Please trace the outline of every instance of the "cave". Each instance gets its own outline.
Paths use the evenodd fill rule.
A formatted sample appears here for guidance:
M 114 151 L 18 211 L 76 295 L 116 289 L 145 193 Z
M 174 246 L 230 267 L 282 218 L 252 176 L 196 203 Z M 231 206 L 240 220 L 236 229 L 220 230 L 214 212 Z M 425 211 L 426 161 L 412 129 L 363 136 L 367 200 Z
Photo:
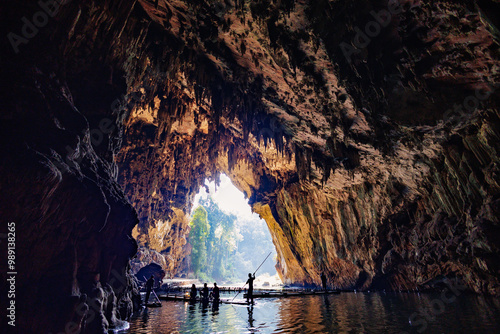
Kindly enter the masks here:
M 121 321 L 127 321 L 140 302 L 137 284 L 131 275 L 131 258 L 163 256 L 165 270 L 174 276 L 184 269 L 189 218 L 194 198 L 207 179 L 216 180 L 223 173 L 244 193 L 252 210 L 266 220 L 277 251 L 277 269 L 284 282 L 304 286 L 321 284 L 320 273 L 326 272 L 336 287 L 347 290 L 424 290 L 444 278 L 456 280 L 473 294 L 500 295 L 500 182 L 499 59 L 498 0 L 465 1 L 364 0 L 360 1 L 228 0 L 113 0 L 99 1 L 62 0 L 18 1 L 0 4 L 1 30 L 0 80 L 1 136 L 0 190 L 1 242 L 1 308 L 15 307 L 14 319 L 2 316 L 1 327 L 21 333 L 104 333 Z

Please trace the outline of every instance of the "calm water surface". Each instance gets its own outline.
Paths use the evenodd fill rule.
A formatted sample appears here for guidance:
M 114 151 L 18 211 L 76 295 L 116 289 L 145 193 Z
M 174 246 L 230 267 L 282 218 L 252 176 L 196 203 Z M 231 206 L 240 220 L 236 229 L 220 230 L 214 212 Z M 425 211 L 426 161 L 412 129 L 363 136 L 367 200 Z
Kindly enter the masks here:
M 204 307 L 199 303 L 193 304 L 175 301 L 163 301 L 163 307 L 145 309 L 131 320 L 129 329 L 123 333 L 163 334 L 170 333 L 474 333 L 500 333 L 500 304 L 498 299 L 472 295 L 461 295 L 457 297 L 452 295 L 404 293 L 342 293 L 338 295 L 320 296 L 309 296 L 269 299 L 256 299 L 254 306 L 221 304 L 216 310 L 211 305 Z M 229 295 L 222 295 L 222 299 L 227 299 Z

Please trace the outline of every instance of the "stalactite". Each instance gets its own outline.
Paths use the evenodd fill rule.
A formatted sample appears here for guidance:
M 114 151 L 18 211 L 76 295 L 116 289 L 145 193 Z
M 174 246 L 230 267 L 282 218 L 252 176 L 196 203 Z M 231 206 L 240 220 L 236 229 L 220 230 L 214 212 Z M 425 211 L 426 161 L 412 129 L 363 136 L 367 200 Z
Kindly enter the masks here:
M 50 300 L 45 289 L 65 300 L 78 289 L 85 291 L 85 270 L 101 271 L 104 281 L 112 268 L 122 272 L 135 247 L 129 236 L 131 228 L 141 247 L 170 256 L 164 268 L 176 274 L 188 250 L 185 241 L 187 218 L 195 194 L 208 178 L 218 180 L 221 172 L 228 173 L 246 192 L 254 209 L 266 219 L 278 249 L 281 275 L 291 282 L 317 283 L 321 266 L 328 268 L 337 286 L 345 288 L 423 288 L 436 277 L 459 276 L 471 291 L 500 294 L 498 234 L 499 150 L 498 90 L 493 92 L 468 115 L 457 115 L 457 124 L 443 116 L 445 110 L 477 94 L 473 89 L 498 81 L 498 54 L 490 28 L 474 8 L 468 8 L 461 2 L 423 1 L 416 11 L 406 7 L 363 52 L 346 57 L 340 45 L 352 45 L 354 28 L 367 26 L 371 8 L 342 1 L 275 1 L 271 7 L 260 1 L 249 4 L 251 16 L 228 6 L 227 17 L 221 17 L 205 2 L 192 3 L 181 1 L 161 15 L 138 2 L 122 1 L 112 6 L 89 0 L 68 3 L 55 20 L 24 46 L 20 55 L 13 55 L 8 44 L 3 49 L 1 67 L 9 87 L 2 94 L 5 142 L 10 142 L 2 169 L 2 192 L 13 194 L 3 202 L 5 216 L 13 214 L 30 237 L 24 245 L 36 247 L 36 254 L 60 245 L 54 252 L 63 255 L 71 236 L 88 229 L 99 231 L 101 243 L 84 243 L 79 252 L 94 260 L 66 258 L 45 254 L 43 261 L 34 261 L 19 279 L 19 291 L 37 300 Z M 39 264 L 54 262 L 76 270 L 78 277 L 53 275 L 59 290 L 45 284 L 43 291 L 35 291 L 45 269 Z M 24 308 L 35 325 L 23 332 L 60 332 L 62 328 L 43 328 L 50 313 L 34 304 Z M 102 119 L 110 118 L 116 127 L 101 144 L 91 143 L 90 133 Z M 41 235 L 32 229 L 50 231 L 55 221 L 64 225 L 64 233 Z M 249 21 L 254 27 L 244 33 L 245 53 L 239 51 L 244 40 L 235 33 Z M 19 259 L 30 259 L 33 251 L 21 244 Z M 26 1 L 11 1 L 1 5 L 20 10 Z M 53 210 L 61 215 L 51 220 L 35 219 Z M 100 255 L 103 250 L 117 253 L 116 261 Z M 115 163 L 120 167 L 118 179 L 125 196 L 115 181 Z M 213 28 L 227 21 L 229 33 Z M 6 16 L 7 23 L 17 27 L 19 19 Z M 109 108 L 115 99 L 122 108 Z M 435 25 L 436 15 L 446 24 Z M 306 33 L 296 27 L 310 27 Z M 388 79 L 395 72 L 398 80 Z

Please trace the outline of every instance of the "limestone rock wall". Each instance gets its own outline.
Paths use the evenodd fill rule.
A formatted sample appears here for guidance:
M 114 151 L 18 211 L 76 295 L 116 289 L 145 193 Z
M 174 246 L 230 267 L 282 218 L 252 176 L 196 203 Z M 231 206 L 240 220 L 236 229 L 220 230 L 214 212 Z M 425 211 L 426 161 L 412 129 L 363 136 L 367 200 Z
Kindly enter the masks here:
M 7 222 L 14 222 L 16 227 L 15 269 L 17 273 L 16 286 L 17 318 L 16 329 L 21 333 L 59 332 L 67 328 L 74 330 L 87 326 L 94 332 L 102 331 L 119 324 L 118 318 L 127 319 L 132 313 L 132 298 L 138 293 L 129 274 L 128 260 L 136 251 L 137 245 L 130 232 L 138 220 L 135 211 L 126 199 L 113 174 L 113 166 L 100 157 L 92 147 L 88 120 L 79 111 L 68 92 L 67 86 L 49 78 L 46 68 L 31 67 L 25 70 L 17 64 L 9 63 L 10 68 L 3 67 L 4 78 L 14 83 L 9 90 L 10 96 L 3 95 L 1 152 L 3 159 L 0 169 L 2 174 L 0 214 L 5 221 L 2 226 L 6 233 Z M 7 280 L 6 260 L 1 265 L 2 279 Z M 7 294 L 2 284 L 2 293 Z M 8 245 L 2 242 L 2 248 Z M 8 298 L 2 298 L 3 304 Z
M 113 283 L 111 272 L 124 273 L 136 249 L 132 234 L 143 249 L 153 250 L 165 258 L 165 269 L 173 274 L 180 270 L 189 251 L 187 217 L 193 197 L 207 177 L 215 179 L 223 171 L 245 192 L 253 209 L 266 219 L 278 252 L 278 269 L 284 280 L 293 283 L 319 283 L 319 271 L 326 271 L 337 287 L 409 289 L 426 286 L 442 276 L 460 277 L 473 291 L 498 294 L 498 77 L 498 18 L 492 15 L 498 8 L 497 1 L 399 1 L 396 9 L 388 1 L 167 1 L 116 1 L 69 1 L 32 36 L 21 40 L 2 39 L 1 83 L 2 128 L 2 218 L 19 223 L 19 266 L 25 270 L 18 287 L 33 304 L 24 311 L 35 320 L 24 332 L 59 329 L 70 319 L 80 320 L 72 311 L 84 293 L 98 306 L 102 329 L 119 315 L 111 305 L 121 305 L 120 318 L 127 318 L 135 284 L 127 277 L 124 291 Z M 2 35 L 23 34 L 22 17 L 30 18 L 41 10 L 38 4 L 27 0 L 1 4 Z M 55 310 L 38 308 L 55 289 Z M 375 24 L 385 10 L 392 14 L 374 30 Z
M 16 227 L 15 246 L 15 269 L 7 269 L 7 260 L 0 263 L 1 278 L 4 283 L 12 270 L 17 272 L 15 283 L 16 327 L 7 326 L 8 317 L 1 317 L 0 327 L 12 333 L 58 333 L 62 332 L 103 333 L 122 324 L 140 304 L 137 286 L 129 270 L 129 259 L 137 251 L 137 244 L 130 234 L 138 221 L 136 212 L 127 200 L 116 178 L 117 168 L 112 156 L 118 152 L 121 124 L 117 119 L 120 115 L 112 114 L 110 106 L 125 86 L 124 80 L 113 76 L 111 69 L 98 60 L 97 52 L 90 56 L 87 49 L 75 47 L 68 41 L 72 34 L 82 34 L 81 26 L 74 27 L 82 13 L 76 2 L 61 9 L 61 17 L 49 18 L 43 27 L 34 26 L 29 38 L 23 36 L 23 16 L 29 20 L 41 10 L 35 2 L 22 1 L 0 4 L 1 35 L 18 34 L 22 41 L 15 50 L 6 37 L 1 40 L 0 76 L 1 88 L 0 153 L 2 157 L 0 165 L 0 211 L 2 236 L 7 232 L 7 222 L 14 222 Z M 1 308 L 7 309 L 7 286 L 1 283 Z M 7 254 L 7 244 L 2 237 L 0 246 L 3 254 Z
M 166 31 L 185 41 L 190 36 L 186 45 L 208 56 L 208 65 L 200 61 L 194 87 L 189 81 L 190 69 L 178 72 L 169 80 L 168 109 L 175 119 L 161 120 L 161 97 L 146 107 L 135 110 L 127 121 L 132 142 L 136 127 L 149 128 L 141 134 L 150 138 L 147 145 L 161 161 L 157 172 L 144 163 L 136 168 L 159 180 L 153 184 L 168 185 L 163 191 L 149 190 L 155 195 L 142 197 L 139 212 L 163 216 L 144 220 L 139 232 L 145 239 L 164 238 L 165 246 L 158 250 L 170 255 L 176 252 L 169 245 L 177 240 L 172 234 L 144 232 L 152 226 L 164 226 L 159 221 L 172 219 L 171 206 L 189 213 L 190 201 L 206 177 L 216 177 L 217 172 L 226 172 L 247 196 L 254 209 L 266 219 L 278 250 L 280 273 L 285 281 L 297 283 L 319 283 L 320 270 L 327 271 L 337 287 L 414 289 L 441 275 L 460 276 L 475 291 L 497 291 L 496 271 L 485 267 L 469 249 L 459 256 L 455 249 L 470 248 L 471 238 L 457 237 L 467 220 L 477 230 L 484 220 L 493 229 L 497 221 L 496 213 L 484 215 L 484 211 L 495 212 L 497 183 L 482 176 L 496 174 L 496 150 L 493 144 L 498 133 L 497 86 L 498 55 L 495 25 L 487 13 L 495 4 L 409 2 L 370 2 L 354 5 L 343 1 L 310 3 L 305 1 L 240 3 L 188 4 L 161 1 L 157 10 L 146 2 L 140 2 L 150 19 L 164 26 Z M 131 157 L 125 147 L 121 164 L 122 181 L 131 197 L 143 191 L 144 187 L 134 186 L 127 165 L 141 159 Z M 358 32 L 375 22 L 388 12 L 377 36 L 370 36 L 360 46 Z M 483 256 L 496 258 L 492 240 L 480 240 L 487 251 Z M 445 229 L 451 240 L 440 240 Z M 160 63 L 156 69 L 157 75 L 165 69 Z M 205 71 L 218 80 L 211 81 Z
M 226 172 L 248 197 L 251 205 L 268 223 L 279 254 L 279 271 L 285 281 L 296 283 L 319 283 L 320 271 L 327 271 L 337 287 L 409 289 L 424 288 L 429 281 L 442 275 L 461 277 L 474 291 L 497 292 L 497 272 L 483 263 L 486 258 L 497 258 L 493 243 L 482 230 L 496 227 L 496 181 L 483 175 L 495 175 L 497 169 L 495 141 L 498 126 L 497 91 L 498 44 L 495 25 L 488 13 L 495 3 L 400 2 L 367 1 L 354 5 L 344 1 L 310 3 L 306 1 L 237 3 L 160 2 L 157 9 L 146 2 L 139 2 L 149 17 L 182 42 L 198 59 L 196 79 L 188 66 L 174 73 L 160 64 L 136 86 L 148 93 L 150 105 L 135 109 L 128 119 L 126 135 L 130 140 L 120 155 L 121 181 L 132 199 L 146 188 L 135 183 L 132 171 L 148 171 L 138 178 L 153 178 L 156 186 L 134 206 L 146 217 L 137 228 L 146 245 L 165 244 L 156 250 L 173 257 L 172 263 L 180 263 L 184 246 L 172 247 L 178 237 L 158 232 L 167 220 L 176 219 L 172 209 L 189 212 L 191 200 L 206 177 L 216 177 L 218 172 Z M 377 33 L 360 39 L 357 33 L 387 14 Z M 167 94 L 150 87 L 165 71 L 169 73 Z M 467 225 L 484 237 L 479 238 L 462 235 Z M 475 258 L 474 243 L 481 244 L 482 261 Z M 136 147 L 137 127 L 147 142 Z M 141 153 L 136 157 L 130 156 L 129 146 Z M 148 167 L 156 159 L 160 159 L 159 167 Z M 127 167 L 141 161 L 133 170 Z M 168 111 L 169 119 L 160 115 Z M 184 236 L 189 228 L 183 224 Z

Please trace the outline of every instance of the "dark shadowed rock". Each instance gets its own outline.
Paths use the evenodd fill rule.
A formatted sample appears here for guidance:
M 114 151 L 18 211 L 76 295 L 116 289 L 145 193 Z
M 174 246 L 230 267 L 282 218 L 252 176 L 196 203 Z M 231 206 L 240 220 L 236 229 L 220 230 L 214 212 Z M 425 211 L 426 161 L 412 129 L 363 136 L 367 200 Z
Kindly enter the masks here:
M 161 282 L 165 276 L 165 272 L 160 265 L 159 265 L 155 263 L 152 263 L 140 269 L 136 275 L 135 275 L 140 282 L 144 282 L 152 276 L 155 278 L 155 283 L 159 281 Z

